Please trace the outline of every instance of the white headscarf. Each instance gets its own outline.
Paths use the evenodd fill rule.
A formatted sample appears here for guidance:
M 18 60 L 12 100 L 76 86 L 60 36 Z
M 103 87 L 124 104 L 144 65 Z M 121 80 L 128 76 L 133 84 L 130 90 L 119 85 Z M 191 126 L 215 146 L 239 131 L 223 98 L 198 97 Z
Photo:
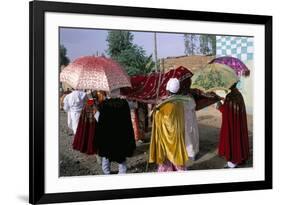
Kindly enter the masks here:
M 170 91 L 172 93 L 177 93 L 179 91 L 180 87 L 180 83 L 178 79 L 176 78 L 170 78 L 166 86 L 166 90 Z

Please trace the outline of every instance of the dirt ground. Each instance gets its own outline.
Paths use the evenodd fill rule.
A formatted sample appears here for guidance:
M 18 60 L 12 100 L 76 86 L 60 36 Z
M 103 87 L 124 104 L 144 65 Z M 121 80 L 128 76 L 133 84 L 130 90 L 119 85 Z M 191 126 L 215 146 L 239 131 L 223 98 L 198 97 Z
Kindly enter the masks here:
M 214 105 L 201 110 L 196 113 L 199 127 L 200 149 L 197 159 L 194 161 L 189 160 L 187 166 L 189 171 L 190 170 L 219 169 L 223 168 L 226 162 L 223 158 L 217 156 L 217 148 L 221 123 L 221 113 L 214 108 Z M 87 155 L 72 149 L 73 136 L 69 135 L 70 131 L 67 127 L 67 116 L 64 111 L 60 111 L 60 125 L 59 148 L 59 155 L 60 171 L 59 169 L 60 176 L 70 176 L 93 175 L 101 175 L 102 173 L 101 165 L 99 164 L 95 155 Z M 127 159 L 128 173 L 156 172 L 156 164 L 147 164 L 150 137 L 150 133 L 146 133 L 144 143 L 137 143 L 137 148 L 133 156 L 133 157 Z M 239 166 L 239 168 L 248 167 L 252 167 L 253 162 L 252 157 L 253 149 L 252 151 L 253 138 L 252 131 L 253 125 L 252 120 L 252 116 L 248 116 L 248 123 L 250 147 L 250 159 L 243 165 Z M 111 166 L 112 173 L 117 173 L 118 169 L 118 164 L 113 162 Z

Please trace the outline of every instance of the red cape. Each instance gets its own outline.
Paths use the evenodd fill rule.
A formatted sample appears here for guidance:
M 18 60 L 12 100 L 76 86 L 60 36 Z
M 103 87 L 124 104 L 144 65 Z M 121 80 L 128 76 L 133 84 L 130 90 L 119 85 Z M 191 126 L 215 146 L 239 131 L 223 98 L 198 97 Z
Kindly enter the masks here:
M 232 162 L 236 164 L 240 164 L 244 162 L 248 159 L 249 155 L 249 144 L 247 122 L 246 111 L 244 101 L 242 96 L 240 92 L 236 89 L 230 93 L 226 96 L 225 103 L 219 108 L 222 113 L 222 125 L 220 134 L 219 149 L 219 155 L 224 156 L 227 160 Z

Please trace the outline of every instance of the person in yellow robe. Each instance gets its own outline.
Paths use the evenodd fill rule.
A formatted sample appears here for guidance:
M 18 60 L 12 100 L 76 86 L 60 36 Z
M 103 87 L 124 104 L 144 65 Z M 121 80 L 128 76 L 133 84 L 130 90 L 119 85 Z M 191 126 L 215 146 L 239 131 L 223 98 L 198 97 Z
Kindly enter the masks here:
M 166 88 L 170 95 L 167 99 L 155 107 L 153 113 L 153 117 L 151 138 L 149 158 L 149 163 L 154 163 L 158 164 L 158 172 L 169 171 L 173 171 L 186 170 L 186 163 L 188 159 L 188 156 L 185 144 L 185 131 L 184 108 L 184 103 L 188 98 L 175 94 L 179 91 L 180 85 L 179 80 L 175 78 L 171 78 L 168 82 Z

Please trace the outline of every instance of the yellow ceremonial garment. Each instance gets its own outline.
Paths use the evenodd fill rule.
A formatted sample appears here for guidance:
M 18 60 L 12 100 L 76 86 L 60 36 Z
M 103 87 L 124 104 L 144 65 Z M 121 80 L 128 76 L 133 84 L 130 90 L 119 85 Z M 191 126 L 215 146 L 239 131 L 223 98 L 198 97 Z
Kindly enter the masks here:
M 180 166 L 184 166 L 188 158 L 184 140 L 185 136 L 184 123 L 184 109 L 182 101 L 169 101 L 159 106 L 154 113 L 153 118 L 152 132 L 151 137 L 149 163 L 163 164 L 166 159 L 167 159 L 175 165 Z

